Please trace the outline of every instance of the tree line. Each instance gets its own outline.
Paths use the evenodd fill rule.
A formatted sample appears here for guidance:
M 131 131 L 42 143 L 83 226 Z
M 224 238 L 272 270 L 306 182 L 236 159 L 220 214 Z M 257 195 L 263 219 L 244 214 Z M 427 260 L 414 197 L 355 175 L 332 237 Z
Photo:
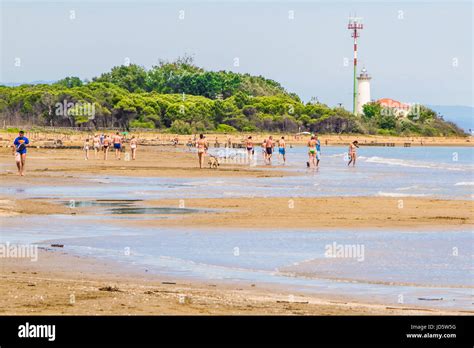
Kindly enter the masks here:
M 237 131 L 252 132 L 258 131 L 289 132 L 307 131 L 322 133 L 347 133 L 409 135 L 464 135 L 463 131 L 455 125 L 445 121 L 429 108 L 421 106 L 416 114 L 401 118 L 386 112 L 376 103 L 366 104 L 363 116 L 356 116 L 341 107 L 332 108 L 322 103 L 303 103 L 296 94 L 287 92 L 279 83 L 263 77 L 224 71 L 207 71 L 194 65 L 191 58 L 185 57 L 172 62 L 163 61 L 149 70 L 134 64 L 116 67 L 90 81 L 83 81 L 76 77 L 67 77 L 53 84 L 25 85 L 14 87 L 0 86 L 0 119 L 11 125 L 42 125 L 92 128 L 103 127 L 128 130 L 132 128 L 153 128 L 183 134 L 208 131 L 229 132 Z

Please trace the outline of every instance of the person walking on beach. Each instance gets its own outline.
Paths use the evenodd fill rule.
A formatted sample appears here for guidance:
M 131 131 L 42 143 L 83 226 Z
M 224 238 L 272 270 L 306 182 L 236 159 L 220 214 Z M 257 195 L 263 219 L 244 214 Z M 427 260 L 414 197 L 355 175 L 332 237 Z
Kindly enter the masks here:
M 111 143 L 111 139 L 110 139 L 109 135 L 105 135 L 103 141 L 103 146 L 104 156 L 104 160 L 107 160 L 109 148 Z
M 315 135 L 316 145 L 315 144 L 316 150 L 316 167 L 320 166 L 319 165 L 320 160 L 321 156 L 321 144 L 320 140 L 319 140 L 317 135 Z
M 113 138 L 113 144 L 115 151 L 115 158 L 118 160 L 120 160 L 121 154 L 122 142 L 122 138 L 119 134 L 119 132 L 116 132 L 115 136 Z
M 248 136 L 248 137 L 246 141 L 246 147 L 249 161 L 251 161 L 253 157 L 254 151 L 254 146 L 252 138 L 252 136 Z
M 202 169 L 202 168 L 204 164 L 204 156 L 208 148 L 208 145 L 203 134 L 200 134 L 199 139 L 198 141 L 197 139 L 196 146 L 198 151 L 198 157 L 200 169 Z
M 98 154 L 101 148 L 101 143 L 100 138 L 96 133 L 93 138 L 93 144 L 95 159 L 99 158 L 98 157 Z
M 308 161 L 309 167 L 316 167 L 316 146 L 317 142 L 314 135 L 312 135 L 310 141 L 309 139 L 308 143 L 309 152 L 308 150 L 309 159 L 309 163 Z
M 90 150 L 89 142 L 89 138 L 86 138 L 85 142 L 84 143 L 83 148 L 85 155 L 85 160 L 88 160 L 89 158 L 89 148 Z
M 266 162 L 267 155 L 266 150 L 266 143 L 267 139 L 264 139 L 261 145 L 262 149 L 262 154 L 265 164 Z
M 285 140 L 283 135 L 279 141 L 278 140 L 279 150 L 279 158 L 280 162 L 282 157 L 283 160 L 283 164 L 286 164 L 286 145 Z
M 357 139 L 356 141 L 353 141 L 349 146 L 349 159 L 350 159 L 347 165 L 349 166 L 352 162 L 352 164 L 354 167 L 356 163 L 356 149 L 359 148 Z
M 14 141 L 12 147 L 13 152 L 18 170 L 18 175 L 23 176 L 24 176 L 25 165 L 26 161 L 27 146 L 29 145 L 29 140 L 28 138 L 24 136 L 24 131 L 20 131 L 18 137 L 14 139 Z
M 135 136 L 132 136 L 131 140 L 130 141 L 130 146 L 132 154 L 132 160 L 135 160 L 136 158 L 137 142 L 137 138 L 136 140 Z
M 273 151 L 274 145 L 273 137 L 271 136 L 269 136 L 265 143 L 266 157 L 267 160 L 269 165 L 271 165 L 271 159 Z

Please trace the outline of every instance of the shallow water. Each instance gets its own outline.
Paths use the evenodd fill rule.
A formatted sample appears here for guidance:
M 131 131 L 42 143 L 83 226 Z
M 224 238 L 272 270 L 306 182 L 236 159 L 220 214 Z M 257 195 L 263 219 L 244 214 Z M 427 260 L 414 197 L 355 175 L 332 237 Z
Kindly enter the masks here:
M 96 218 L 91 220 L 86 216 L 54 216 L 54 225 L 48 217 L 33 217 L 22 221 L 30 228 L 26 231 L 20 226 L 18 217 L 5 219 L 1 241 L 13 243 L 38 243 L 45 246 L 55 243 L 64 245 L 64 251 L 120 262 L 138 272 L 147 269 L 147 273 L 205 280 L 283 285 L 296 291 L 347 297 L 373 302 L 397 304 L 401 293 L 404 303 L 443 308 L 472 309 L 472 231 L 460 231 L 401 232 L 385 230 L 350 231 L 318 230 L 264 230 L 223 229 L 208 230 L 169 228 L 149 228 L 102 223 Z M 363 253 L 334 258 L 328 257 L 327 250 L 335 244 L 339 245 L 364 246 Z
M 411 148 L 389 147 L 361 147 L 358 151 L 359 159 L 355 168 L 346 166 L 344 158 L 346 147 L 323 147 L 320 168 L 316 170 L 306 168 L 307 155 L 305 147 L 295 147 L 287 151 L 288 162 L 286 166 L 277 165 L 260 168 L 262 171 L 275 169 L 292 171 L 303 175 L 269 178 L 217 178 L 213 177 L 191 178 L 87 177 L 91 184 L 63 186 L 33 186 L 29 187 L 17 186 L 1 187 L 0 192 L 17 195 L 21 197 L 52 197 L 66 199 L 127 199 L 193 198 L 244 197 L 305 197 L 338 196 L 434 197 L 452 199 L 474 199 L 474 157 L 472 148 L 462 147 L 415 147 Z M 262 164 L 261 154 L 257 151 L 257 164 Z M 278 163 L 276 154 L 274 163 Z M 223 149 L 220 154 L 225 156 Z

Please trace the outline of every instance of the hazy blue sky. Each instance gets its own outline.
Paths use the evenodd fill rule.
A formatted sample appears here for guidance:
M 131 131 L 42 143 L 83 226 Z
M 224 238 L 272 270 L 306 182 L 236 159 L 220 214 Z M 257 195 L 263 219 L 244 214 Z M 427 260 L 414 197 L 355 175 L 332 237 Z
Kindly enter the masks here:
M 299 95 L 305 100 L 315 95 L 322 102 L 334 105 L 340 102 L 347 108 L 351 109 L 352 77 L 352 38 L 346 28 L 349 14 L 357 12 L 363 19 L 365 27 L 359 39 L 359 67 L 365 66 L 372 76 L 372 99 L 388 97 L 407 102 L 418 102 L 427 104 L 464 105 L 473 106 L 472 72 L 473 52 L 473 2 L 361 2 L 355 1 L 333 2 L 212 1 L 165 2 L 161 1 L 61 1 L 47 2 L 3 1 L 2 5 L 1 24 L 0 82 L 26 82 L 40 80 L 56 80 L 66 76 L 77 76 L 88 79 L 123 63 L 127 57 L 133 62 L 148 68 L 157 63 L 159 58 L 173 59 L 186 53 L 194 55 L 196 64 L 211 70 L 223 69 L 260 75 L 279 81 L 286 89 Z M 235 57 L 239 58 L 240 67 L 233 66 Z M 21 66 L 15 66 L 15 58 L 20 58 Z M 294 19 L 289 19 L 289 11 L 294 11 Z M 184 19 L 179 18 L 180 10 L 184 10 Z M 71 19 L 71 11 L 75 11 L 75 18 Z M 345 57 L 350 64 L 344 66 Z

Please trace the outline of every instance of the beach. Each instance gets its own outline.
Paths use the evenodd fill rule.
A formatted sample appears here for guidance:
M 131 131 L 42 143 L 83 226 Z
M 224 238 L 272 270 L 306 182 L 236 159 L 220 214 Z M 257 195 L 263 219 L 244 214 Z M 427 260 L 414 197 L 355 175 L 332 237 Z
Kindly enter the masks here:
M 253 285 L 239 284 L 237 287 L 213 283 L 200 283 L 162 278 L 139 276 L 122 272 L 111 272 L 108 264 L 70 256 L 55 252 L 42 251 L 39 263 L 32 263 L 26 260 L 2 261 L 0 281 L 1 297 L 1 315 L 169 315 L 403 315 L 457 315 L 460 311 L 434 310 L 401 305 L 395 306 L 386 306 L 353 302 L 349 300 L 311 297 Z
M 434 301 L 439 297 L 462 303 L 473 284 L 460 282 L 459 273 L 439 273 L 450 281 L 444 282 L 418 274 L 402 273 L 390 282 L 391 270 L 371 269 L 379 262 L 403 255 L 409 245 L 432 245 L 433 251 L 420 258 L 417 249 L 407 256 L 407 270 L 429 262 L 443 246 L 460 246 L 473 227 L 473 202 L 468 176 L 471 160 L 462 152 L 470 150 L 442 148 L 441 157 L 459 152 L 461 161 L 453 163 L 447 160 L 436 164 L 409 157 L 408 162 L 401 162 L 397 156 L 406 156 L 394 150 L 388 160 L 381 160 L 381 148 L 370 148 L 375 154 L 369 155 L 361 148 L 361 169 L 346 168 L 342 162 L 341 147 L 327 148 L 320 172 L 307 171 L 304 165 L 305 149 L 296 145 L 289 157 L 298 160 L 284 167 L 276 161 L 271 167 L 259 162 L 255 165 L 222 161 L 217 169 L 197 169 L 197 155 L 183 146 L 153 145 L 139 147 L 137 161 L 115 160 L 112 152 L 107 161 L 91 158 L 86 162 L 80 149 L 31 148 L 28 153 L 26 177 L 17 177 L 10 149 L 3 148 L 0 155 L 2 242 L 35 244 L 39 246 L 38 262 L 11 258 L 2 259 L 0 296 L 3 314 L 188 314 L 192 315 L 213 314 L 317 315 L 472 314 L 471 310 L 453 302 Z M 331 265 L 322 257 L 324 246 L 341 241 L 366 245 L 369 263 Z M 137 252 L 129 262 L 116 255 L 124 246 Z M 401 303 L 397 302 L 396 295 L 401 290 L 415 295 Z M 393 245 L 395 256 L 379 255 L 388 245 Z M 407 176 L 400 182 L 392 180 L 401 167 Z M 381 294 L 371 299 L 366 289 L 377 289 Z M 426 177 L 426 186 L 416 185 L 409 180 L 418 181 Z M 462 269 L 469 261 L 456 259 Z M 433 297 L 432 303 L 416 299 Z M 351 191 L 352 184 L 364 189 Z M 426 172 L 432 173 L 432 187 Z M 374 274 L 373 278 L 365 278 L 366 272 Z

